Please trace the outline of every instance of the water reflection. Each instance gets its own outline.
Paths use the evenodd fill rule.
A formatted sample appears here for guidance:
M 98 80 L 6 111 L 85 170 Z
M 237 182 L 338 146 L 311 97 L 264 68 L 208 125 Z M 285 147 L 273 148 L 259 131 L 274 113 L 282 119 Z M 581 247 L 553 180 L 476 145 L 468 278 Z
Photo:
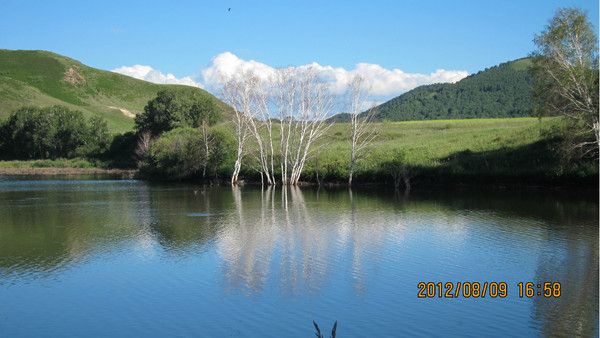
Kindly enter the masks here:
M 60 189 L 62 182 L 47 182 L 43 181 L 38 184 L 27 182 L 21 185 L 9 181 L 0 183 L 0 271 L 4 274 L 20 274 L 43 275 L 82 261 L 87 256 L 99 251 L 112 250 L 126 240 L 131 238 L 144 239 L 144 225 L 147 221 L 145 209 L 136 207 L 144 204 L 144 198 L 147 194 L 145 186 L 126 182 L 111 187 L 105 183 L 69 184 Z
M 268 215 L 269 211 L 274 212 L 273 208 L 269 208 L 271 196 L 269 192 L 260 192 L 260 205 L 256 210 L 254 205 L 245 206 L 242 200 L 242 191 L 235 186 L 232 190 L 232 199 L 234 203 L 234 209 L 224 220 L 224 225 L 217 239 L 217 250 L 223 260 L 223 274 L 230 287 L 245 287 L 252 290 L 261 290 L 264 286 L 271 261 L 271 252 L 275 244 L 274 215 Z M 250 207 L 250 213 L 245 209 Z
M 349 257 L 351 276 L 357 293 L 364 289 L 365 269 L 376 269 L 379 260 L 378 247 L 384 244 L 386 239 L 398 242 L 402 240 L 403 224 L 398 215 L 366 210 L 358 206 L 360 200 L 351 190 L 345 196 L 330 195 L 320 198 L 313 192 L 309 193 L 311 199 L 308 203 L 301 189 L 297 187 L 266 188 L 259 191 L 245 193 L 259 196 L 255 198 L 244 197 L 241 188 L 234 187 L 231 191 L 235 209 L 221 220 L 222 226 L 216 240 L 218 251 L 223 261 L 223 276 L 230 287 L 245 289 L 250 292 L 262 292 L 268 277 L 277 281 L 281 290 L 291 294 L 319 289 L 327 281 L 327 277 L 337 265 L 346 264 L 345 260 Z M 365 257 L 369 258 L 369 266 L 365 266 Z
M 598 336 L 598 285 L 599 287 L 598 233 L 582 227 L 576 222 L 569 218 L 564 218 L 562 226 L 577 229 L 577 232 L 571 231 L 559 232 L 547 235 L 552 244 L 547 246 L 543 255 L 541 255 L 535 275 L 535 281 L 557 281 L 562 283 L 561 297 L 552 301 L 542 298 L 536 298 L 534 305 L 534 317 L 541 327 L 544 336 L 585 337 Z M 554 239 L 556 235 L 559 239 Z
M 598 334 L 598 196 L 591 197 L 532 192 L 502 193 L 464 191 L 413 193 L 409 196 L 372 190 L 319 190 L 282 187 L 258 189 L 254 188 L 150 185 L 137 181 L 25 182 L 0 181 L 0 291 L 50 278 L 59 279 L 66 274 L 108 257 L 128 257 L 125 265 L 115 268 L 114 275 L 131 273 L 132 267 L 152 262 L 148 269 L 185 275 L 181 262 L 193 262 L 184 269 L 195 269 L 210 276 L 204 287 L 221 290 L 241 307 L 243 300 L 269 295 L 280 304 L 313 296 L 323 298 L 338 311 L 347 307 L 346 322 L 356 321 L 355 331 L 371 325 L 359 317 L 359 313 L 382 328 L 395 327 L 393 318 L 407 318 L 427 324 L 428 308 L 423 309 L 423 302 L 415 303 L 414 287 L 417 280 L 484 280 L 490 278 L 540 282 L 561 281 L 564 295 L 558 299 L 509 300 L 493 305 L 506 316 L 497 316 L 498 324 L 504 318 L 513 323 L 522 311 L 529 313 L 519 333 L 537 332 L 542 335 L 593 336 Z M 461 313 L 472 315 L 472 325 L 485 326 L 493 312 L 481 310 L 486 303 L 436 303 L 438 307 L 460 319 Z M 405 334 L 419 333 L 407 325 Z M 456 325 L 443 328 L 461 330 L 460 321 Z M 281 317 L 282 322 L 294 321 L 294 317 Z M 296 313 L 306 308 L 297 304 Z M 235 298 L 238 293 L 247 298 Z

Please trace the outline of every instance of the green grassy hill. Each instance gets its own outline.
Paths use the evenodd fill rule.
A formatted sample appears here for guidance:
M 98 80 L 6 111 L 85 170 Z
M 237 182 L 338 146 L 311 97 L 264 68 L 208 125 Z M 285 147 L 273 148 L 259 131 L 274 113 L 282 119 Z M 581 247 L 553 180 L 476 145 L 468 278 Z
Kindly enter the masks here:
M 88 116 L 98 115 L 107 120 L 110 129 L 114 132 L 123 132 L 133 128 L 133 116 L 143 111 L 144 105 L 162 89 L 175 87 L 181 90 L 197 91 L 218 101 L 214 96 L 199 88 L 184 86 L 155 84 L 111 72 L 89 67 L 75 60 L 48 51 L 0 50 L 0 118 L 4 118 L 17 109 L 23 106 L 43 106 L 59 104 L 81 111 Z M 225 109 L 225 105 L 219 101 L 219 105 Z
M 530 59 L 525 58 L 500 64 L 471 75 L 454 84 L 448 83 L 427 85 L 418 87 L 376 107 L 374 113 L 377 120 L 401 121 L 418 120 L 481 118 L 525 117 L 531 115 L 532 109 L 531 91 L 532 87 L 532 80 L 528 69 L 531 63 Z M 347 116 L 340 115 L 333 118 L 337 121 L 347 121 Z

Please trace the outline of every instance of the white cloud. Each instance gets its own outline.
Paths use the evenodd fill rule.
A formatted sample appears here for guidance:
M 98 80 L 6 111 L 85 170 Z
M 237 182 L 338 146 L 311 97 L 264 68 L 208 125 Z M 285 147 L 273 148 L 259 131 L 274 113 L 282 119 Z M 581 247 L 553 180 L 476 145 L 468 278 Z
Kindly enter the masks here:
M 364 80 L 365 87 L 369 89 L 369 104 L 379 103 L 422 85 L 436 83 L 450 83 L 457 82 L 470 74 L 465 70 L 451 70 L 439 69 L 429 74 L 419 73 L 409 73 L 397 68 L 388 69 L 376 64 L 360 63 L 350 70 L 340 67 L 326 66 L 314 63 L 292 67 L 291 69 L 300 69 L 311 67 L 317 71 L 321 79 L 328 83 L 332 92 L 339 94 L 344 93 L 347 89 L 355 75 L 360 75 Z M 230 52 L 224 52 L 214 57 L 209 65 L 203 69 L 199 80 L 191 76 L 179 78 L 169 73 L 165 74 L 149 66 L 139 65 L 121 67 L 113 70 L 115 72 L 156 83 L 182 84 L 196 87 L 207 88 L 213 92 L 217 92 L 223 80 L 242 72 L 251 72 L 265 80 L 276 74 L 278 68 L 253 60 L 244 60 Z
M 336 93 L 343 93 L 348 87 L 355 75 L 359 75 L 364 78 L 366 88 L 369 88 L 370 96 L 395 96 L 421 85 L 435 83 L 456 82 L 469 75 L 468 71 L 439 69 L 430 74 L 414 73 L 408 73 L 398 69 L 387 69 L 377 64 L 361 63 L 357 64 L 354 69 L 348 70 L 340 67 L 324 66 L 316 63 L 292 67 L 292 69 L 300 69 L 312 66 L 319 74 L 320 78 L 329 83 L 331 90 Z M 227 78 L 237 73 L 249 71 L 260 77 L 265 79 L 275 74 L 276 68 L 263 63 L 252 60 L 244 60 L 229 52 L 224 52 L 213 58 L 212 63 L 202 71 L 203 82 L 205 86 L 216 88 L 220 85 L 223 78 Z
M 150 82 L 161 84 L 178 84 L 198 87 L 202 87 L 202 85 L 194 80 L 193 77 L 189 76 L 178 78 L 174 75 L 170 73 L 166 74 L 147 65 L 135 65 L 131 66 L 124 66 L 111 70 L 114 72 Z
M 362 111 L 368 110 L 385 102 L 386 101 L 376 100 L 370 100 L 366 99 L 368 100 L 364 100 L 360 103 L 359 108 Z
M 266 80 L 275 75 L 276 69 L 263 63 L 252 60 L 248 61 L 241 59 L 234 54 L 229 52 L 224 52 L 213 58 L 211 65 L 202 71 L 203 83 L 208 87 L 219 87 L 222 83 L 223 79 L 226 79 L 243 72 L 250 72 L 262 79 Z

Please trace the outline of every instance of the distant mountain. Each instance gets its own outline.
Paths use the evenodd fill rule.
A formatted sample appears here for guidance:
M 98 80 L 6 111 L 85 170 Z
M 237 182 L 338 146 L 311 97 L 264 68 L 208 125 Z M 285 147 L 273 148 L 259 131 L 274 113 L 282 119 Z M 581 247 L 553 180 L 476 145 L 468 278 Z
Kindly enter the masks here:
M 378 120 L 403 121 L 408 120 L 461 119 L 472 118 L 516 117 L 530 116 L 532 112 L 532 101 L 531 97 L 532 81 L 528 68 L 531 64 L 531 59 L 523 58 L 498 65 L 471 75 L 455 83 L 436 84 L 420 86 L 374 108 L 374 118 Z M 334 117 L 334 121 L 347 121 L 348 117 L 344 113 Z
M 0 118 L 4 118 L 19 107 L 31 105 L 42 106 L 59 104 L 80 110 L 88 116 L 98 115 L 106 119 L 111 130 L 122 132 L 133 128 L 133 116 L 143 111 L 145 104 L 161 90 L 167 88 L 175 88 L 197 92 L 200 95 L 205 95 L 219 102 L 219 106 L 226 107 L 223 103 L 207 92 L 199 88 L 186 86 L 154 84 L 123 75 L 86 66 L 78 61 L 48 51 L 0 50 Z

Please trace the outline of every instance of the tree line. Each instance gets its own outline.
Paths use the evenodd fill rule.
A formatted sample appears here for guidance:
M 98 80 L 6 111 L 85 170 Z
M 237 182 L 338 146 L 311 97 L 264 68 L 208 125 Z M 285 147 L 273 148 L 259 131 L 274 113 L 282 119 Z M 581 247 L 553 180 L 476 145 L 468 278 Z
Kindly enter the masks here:
M 5 160 L 12 159 L 26 160 L 35 159 L 50 159 L 84 157 L 98 157 L 106 152 L 110 144 L 109 132 L 106 121 L 98 117 L 85 118 L 83 113 L 61 106 L 41 107 L 27 107 L 19 109 L 0 125 L 0 157 Z

